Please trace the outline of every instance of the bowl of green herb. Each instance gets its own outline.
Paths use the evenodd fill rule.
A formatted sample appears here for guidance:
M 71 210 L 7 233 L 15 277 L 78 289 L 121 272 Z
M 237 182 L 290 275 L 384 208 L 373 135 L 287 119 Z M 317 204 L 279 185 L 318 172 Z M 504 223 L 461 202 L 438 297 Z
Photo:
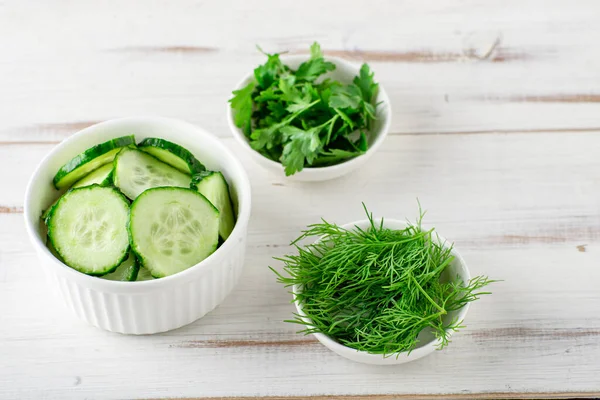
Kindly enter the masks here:
M 293 243 L 298 253 L 277 259 L 284 262 L 284 273 L 275 272 L 280 283 L 292 288 L 293 300 L 297 309 L 294 319 L 285 321 L 300 324 L 303 328 L 299 333 L 312 334 L 324 345 L 336 353 L 351 360 L 367 364 L 386 365 L 400 364 L 418 359 L 447 346 L 453 333 L 462 328 L 470 303 L 487 293 L 480 290 L 493 281 L 484 276 L 471 277 L 465 262 L 456 249 L 432 229 L 424 230 L 421 225 L 422 213 L 415 224 L 397 220 L 376 220 L 367 212 L 367 219 L 340 226 L 325 221 L 312 225 Z M 307 238 L 318 238 L 314 243 L 302 248 L 297 241 Z
M 389 130 L 391 119 L 390 101 L 384 89 L 376 82 L 375 77 L 368 64 L 358 66 L 339 58 L 329 57 L 325 58 L 318 44 L 314 43 L 310 50 L 310 56 L 294 55 L 266 54 L 268 60 L 243 79 L 234 91 L 228 107 L 228 119 L 230 128 L 234 136 L 259 164 L 280 175 L 303 181 L 321 181 L 339 177 L 363 165 L 382 143 Z

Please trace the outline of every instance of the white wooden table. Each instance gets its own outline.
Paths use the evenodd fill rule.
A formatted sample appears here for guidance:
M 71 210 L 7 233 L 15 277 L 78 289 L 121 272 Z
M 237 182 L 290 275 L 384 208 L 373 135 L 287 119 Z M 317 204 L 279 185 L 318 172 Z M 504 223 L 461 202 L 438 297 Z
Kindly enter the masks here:
M 235 396 L 400 395 L 411 397 L 600 397 L 600 4 L 596 1 L 394 1 L 166 1 L 127 2 L 117 1 L 0 1 L 0 398 L 102 399 Z M 244 161 L 253 185 L 253 212 L 249 229 L 249 247 L 242 283 L 220 307 L 198 322 L 169 333 L 138 337 L 107 333 L 76 320 L 49 291 L 25 232 L 21 211 L 26 183 L 38 161 L 61 140 L 87 125 L 110 118 L 141 114 L 172 116 L 196 123 L 217 134 Z M 455 243 L 474 273 L 504 280 L 492 287 L 494 294 L 474 303 L 466 320 L 468 328 L 456 336 L 449 348 L 413 363 L 395 367 L 362 366 L 338 357 L 282 320 L 293 313 L 290 297 L 266 266 L 279 266 L 272 258 L 289 252 L 288 242 L 306 225 L 322 217 L 342 223 L 362 217 L 361 200 L 378 215 L 393 218 L 415 217 L 417 196 L 428 211 L 426 222 Z M 305 51 L 314 39 L 320 41 L 327 54 L 368 61 L 392 98 L 394 122 L 388 140 L 364 169 L 344 178 L 321 184 L 301 184 L 278 180 L 251 162 L 229 135 L 225 118 L 226 102 L 235 83 L 264 58 L 254 49 L 256 43 L 268 51 Z

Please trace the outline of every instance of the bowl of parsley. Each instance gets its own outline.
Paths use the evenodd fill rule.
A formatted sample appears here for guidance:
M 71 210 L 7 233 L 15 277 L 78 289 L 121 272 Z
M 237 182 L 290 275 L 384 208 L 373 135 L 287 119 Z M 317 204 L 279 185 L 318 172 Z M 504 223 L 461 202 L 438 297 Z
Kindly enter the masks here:
M 314 43 L 310 50 L 310 56 L 298 55 L 265 54 L 268 60 L 256 68 L 242 80 L 233 92 L 228 107 L 228 122 L 233 135 L 250 154 L 257 163 L 281 176 L 285 176 L 300 181 L 321 181 L 337 178 L 359 168 L 379 147 L 387 135 L 391 122 L 391 110 L 389 97 L 376 79 L 368 64 L 356 65 L 340 58 L 330 57 L 325 58 L 318 43 Z

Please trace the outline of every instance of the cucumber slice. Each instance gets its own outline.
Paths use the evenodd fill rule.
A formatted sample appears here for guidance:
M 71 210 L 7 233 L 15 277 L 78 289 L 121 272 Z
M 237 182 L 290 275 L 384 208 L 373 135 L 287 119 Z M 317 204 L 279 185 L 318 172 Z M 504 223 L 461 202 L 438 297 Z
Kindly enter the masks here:
M 111 162 L 93 171 L 75 183 L 71 188 L 75 188 L 80 187 L 89 186 L 93 184 L 97 184 L 101 186 L 108 186 L 112 184 L 112 174 L 113 166 Z M 61 199 L 59 198 L 52 203 L 42 214 L 41 218 L 46 222 L 46 220 L 52 209 L 57 203 Z
M 193 176 L 192 185 L 214 205 L 220 211 L 219 233 L 223 241 L 227 239 L 233 230 L 235 223 L 235 219 L 231 202 L 229 190 L 227 182 L 221 172 L 208 171 L 204 171 Z
M 134 281 L 137 279 L 140 267 L 134 254 L 130 252 L 128 258 L 118 266 L 118 268 L 113 272 L 105 275 L 100 278 L 117 281 Z
M 49 237 L 47 237 L 46 241 L 46 245 L 49 250 L 53 256 L 54 255 L 58 260 L 63 261 L 61 257 L 57 252 L 52 243 Z
M 136 281 L 144 281 L 151 280 L 155 279 L 151 274 L 146 268 L 142 266 L 139 270 Z
M 60 198 L 56 200 L 47 208 L 47 209 L 42 212 L 41 219 L 47 224 L 48 220 L 47 222 L 48 217 L 50 214 L 55 205 L 57 204 L 60 199 Z
M 204 165 L 197 160 L 188 150 L 176 144 L 163 139 L 155 138 L 147 138 L 138 144 L 139 149 L 148 153 L 160 160 L 170 165 L 187 174 L 193 174 L 205 170 Z
M 127 225 L 129 214 L 129 206 L 125 197 L 115 188 L 103 187 L 95 185 L 71 190 L 61 197 L 58 203 L 52 209 L 48 218 L 48 235 L 53 246 L 67 265 L 81 272 L 91 275 L 103 275 L 115 270 L 128 255 L 129 247 Z
M 142 263 L 150 272 L 156 278 L 168 276 L 184 270 L 198 263 L 214 252 L 218 245 L 219 211 L 203 196 L 194 190 L 174 187 L 160 187 L 146 190 L 132 203 L 129 224 L 129 231 L 132 248 Z
M 75 183 L 71 188 L 75 188 L 89 186 L 95 184 L 102 186 L 110 186 L 112 183 L 112 175 L 113 165 L 114 164 L 110 163 L 98 168 L 87 175 Z M 45 221 L 52 209 L 56 204 L 60 198 L 59 198 L 50 206 L 44 211 L 41 218 Z
M 113 179 L 114 185 L 120 189 L 122 193 L 134 201 L 141 193 L 150 188 L 167 186 L 184 187 L 189 187 L 191 181 L 191 177 L 160 161 L 148 154 L 139 150 L 130 148 L 123 148 L 114 161 Z
M 93 184 L 97 184 L 101 186 L 109 186 L 112 182 L 112 178 L 113 164 L 109 163 L 98 168 L 87 175 L 75 183 L 72 187 L 73 188 L 88 186 Z
M 83 152 L 72 159 L 67 163 L 61 167 L 54 177 L 53 182 L 56 189 L 63 189 L 69 187 L 74 183 L 101 166 L 106 164 L 112 162 L 121 147 L 135 144 L 135 137 L 132 135 L 114 139 L 92 147 Z

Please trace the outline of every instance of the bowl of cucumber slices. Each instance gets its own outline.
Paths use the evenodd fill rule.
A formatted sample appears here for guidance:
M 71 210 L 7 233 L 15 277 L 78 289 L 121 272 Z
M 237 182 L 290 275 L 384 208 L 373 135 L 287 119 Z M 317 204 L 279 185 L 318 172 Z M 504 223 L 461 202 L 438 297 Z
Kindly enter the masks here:
M 215 136 L 193 125 L 177 120 L 154 117 L 136 117 L 108 121 L 86 128 L 61 143 L 46 156 L 34 173 L 27 188 L 24 211 L 26 227 L 43 269 L 70 309 L 83 320 L 106 330 L 130 334 L 148 334 L 172 330 L 197 320 L 220 304 L 235 286 L 242 272 L 251 202 L 250 183 L 241 163 Z

